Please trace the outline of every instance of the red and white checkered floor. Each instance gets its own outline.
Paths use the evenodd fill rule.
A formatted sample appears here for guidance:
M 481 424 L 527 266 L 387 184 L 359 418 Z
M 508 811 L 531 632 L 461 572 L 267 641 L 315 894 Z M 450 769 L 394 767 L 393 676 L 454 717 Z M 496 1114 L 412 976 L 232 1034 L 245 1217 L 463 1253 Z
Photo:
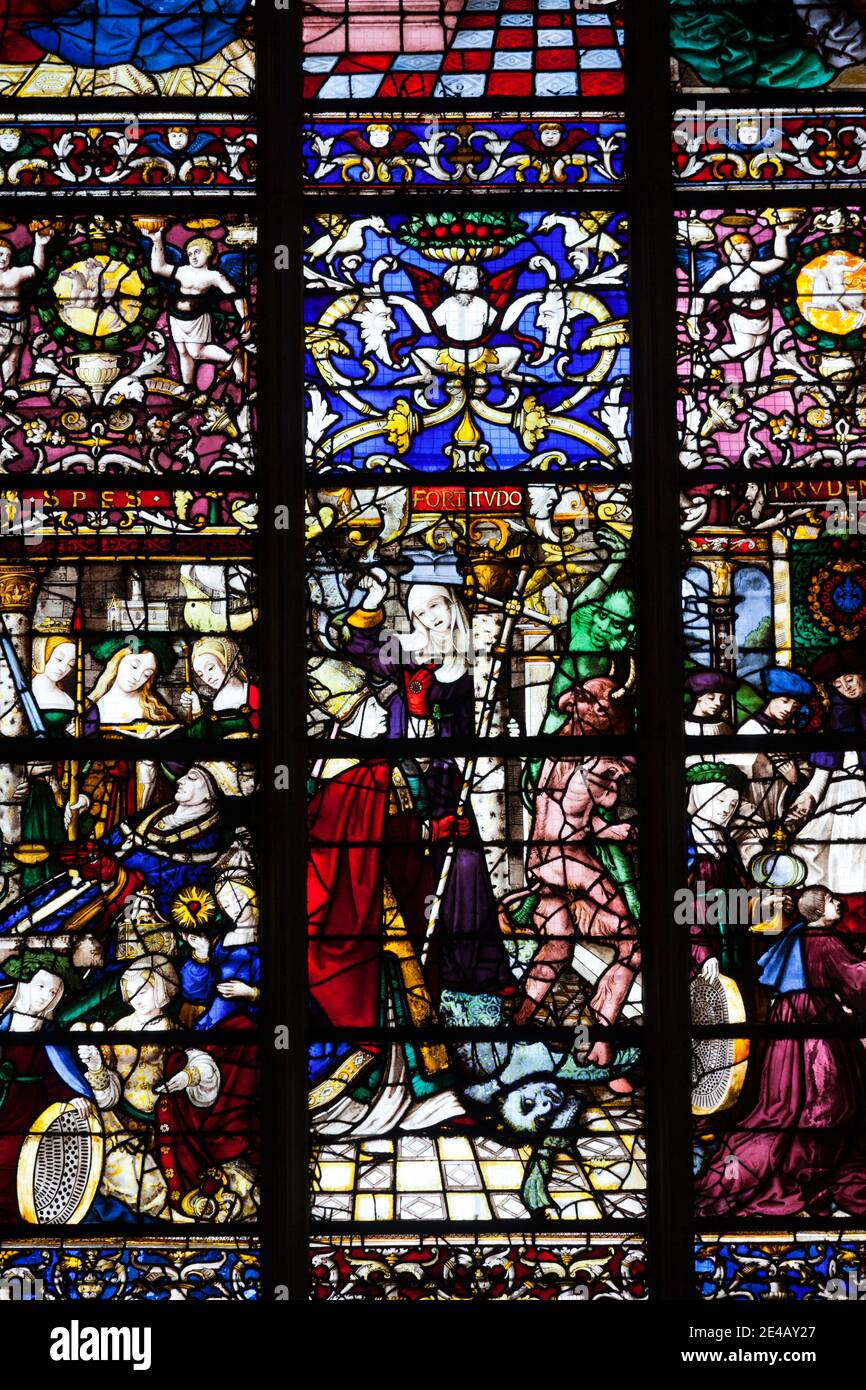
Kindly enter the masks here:
M 441 98 L 469 99 L 530 97 L 617 97 L 623 93 L 622 22 L 610 7 L 587 9 L 586 0 L 467 0 L 447 52 L 337 55 L 309 54 L 304 61 L 306 101 Z

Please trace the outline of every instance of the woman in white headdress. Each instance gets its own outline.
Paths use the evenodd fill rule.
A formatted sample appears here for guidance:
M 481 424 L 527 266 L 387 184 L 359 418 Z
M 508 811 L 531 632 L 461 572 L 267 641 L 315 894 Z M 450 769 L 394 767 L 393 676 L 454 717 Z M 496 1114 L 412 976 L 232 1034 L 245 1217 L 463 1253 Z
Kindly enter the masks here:
M 439 583 L 413 583 L 407 589 L 405 603 L 411 627 L 409 633 L 385 633 L 383 604 L 387 591 L 387 579 L 383 571 L 375 568 L 358 582 L 365 595 L 360 605 L 347 615 L 343 650 L 372 676 L 371 688 L 388 711 L 388 736 L 432 737 L 473 734 L 475 726 L 471 621 L 451 586 Z
M 220 935 L 211 940 L 201 929 L 185 931 L 184 936 L 192 954 L 181 966 L 181 983 L 185 1001 L 197 1008 L 196 1030 L 204 1030 L 218 1026 L 240 1013 L 253 1020 L 257 1018 L 261 976 L 258 937 L 259 912 L 257 882 L 253 847 L 248 831 L 240 826 L 230 848 L 214 864 L 214 892 L 224 926 Z
M 180 990 L 179 977 L 171 961 L 163 955 L 154 954 L 140 957 L 122 973 L 119 984 L 122 999 L 129 1009 L 112 1024 L 112 1029 L 119 1031 L 148 1032 L 170 1030 L 177 1026 L 166 1012 Z
M 748 890 L 752 885 L 744 870 L 734 833 L 748 785 L 744 773 L 732 763 L 718 760 L 695 763 L 687 768 L 688 801 L 687 806 L 688 887 L 692 895 L 693 912 L 690 923 L 692 967 L 693 976 L 699 972 L 712 981 L 721 973 L 734 976 L 742 989 L 750 984 L 751 966 L 748 927 L 736 921 L 728 921 L 731 891 Z

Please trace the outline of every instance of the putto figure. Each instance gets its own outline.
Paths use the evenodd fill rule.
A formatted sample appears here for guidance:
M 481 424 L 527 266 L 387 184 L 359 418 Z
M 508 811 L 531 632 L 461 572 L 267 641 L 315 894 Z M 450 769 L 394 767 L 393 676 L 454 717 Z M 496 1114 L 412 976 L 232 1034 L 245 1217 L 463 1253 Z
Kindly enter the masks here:
M 157 227 L 150 234 L 152 239 L 151 268 L 156 275 L 171 281 L 172 302 L 169 311 L 169 324 L 180 361 L 182 381 L 188 385 L 196 385 L 198 363 L 214 363 L 222 367 L 229 366 L 238 382 L 243 381 L 243 367 L 238 354 L 230 352 L 216 342 L 211 307 L 213 293 L 232 300 L 241 323 L 240 332 L 241 340 L 248 343 L 250 335 L 247 305 L 237 286 L 221 271 L 210 264 L 216 257 L 217 247 L 208 237 L 195 237 L 184 246 L 185 262 L 170 262 L 165 254 L 164 229 Z
M 32 264 L 15 264 L 16 252 L 12 243 L 5 238 L 0 238 L 0 372 L 4 387 L 17 387 L 19 380 L 22 352 L 29 333 L 29 315 L 25 294 L 27 286 L 45 269 L 47 249 L 51 241 L 51 229 L 34 232 Z
M 0 241 L 0 472 L 49 473 L 64 465 L 80 473 L 107 469 L 161 474 L 175 469 L 248 468 L 252 455 L 251 405 L 255 394 L 253 315 L 255 294 L 254 254 L 255 226 L 235 211 L 206 221 L 208 235 L 172 216 L 124 212 L 121 203 L 117 217 L 98 212 L 76 218 L 56 216 L 29 223 L 5 223 Z

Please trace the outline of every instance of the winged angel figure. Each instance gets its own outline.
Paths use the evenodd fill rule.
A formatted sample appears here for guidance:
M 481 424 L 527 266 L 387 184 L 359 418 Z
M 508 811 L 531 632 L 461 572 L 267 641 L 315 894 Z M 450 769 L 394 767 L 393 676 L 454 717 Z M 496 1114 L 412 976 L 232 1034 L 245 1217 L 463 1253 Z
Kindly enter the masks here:
M 308 248 L 306 274 L 309 303 L 307 342 L 311 371 L 308 426 L 313 461 L 332 467 L 366 452 L 368 441 L 384 436 L 398 456 L 366 455 L 366 467 L 397 467 L 422 433 L 429 435 L 420 448 L 441 466 L 443 452 L 458 466 L 480 466 L 493 449 L 485 425 L 505 427 L 514 437 L 514 458 L 498 459 L 492 467 L 517 462 L 552 433 L 580 443 L 589 455 L 614 463 L 625 458 L 627 426 L 622 400 L 626 341 L 622 222 L 602 215 L 546 217 L 495 213 L 424 214 L 404 222 L 372 216 L 353 221 L 339 214 L 323 216 Z M 551 466 L 571 456 L 548 453 L 535 459 L 536 466 Z M 442 272 L 433 263 L 450 262 Z

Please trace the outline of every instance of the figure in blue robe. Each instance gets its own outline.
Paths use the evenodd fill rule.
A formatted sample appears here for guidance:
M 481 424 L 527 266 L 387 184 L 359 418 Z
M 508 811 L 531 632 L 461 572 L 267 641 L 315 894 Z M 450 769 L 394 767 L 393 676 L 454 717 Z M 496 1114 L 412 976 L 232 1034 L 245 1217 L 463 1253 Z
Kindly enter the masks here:
M 133 891 L 142 880 L 151 888 L 157 908 L 168 917 L 179 890 L 189 886 L 199 886 L 225 845 L 217 809 L 213 807 L 197 821 L 165 829 L 160 825 L 170 808 L 165 806 L 146 813 L 134 827 L 125 822 L 93 846 L 70 846 L 60 852 L 72 861 L 72 867 L 48 880 L 0 912 L 0 935 L 61 933 L 74 916 L 78 928 L 125 892 Z
M 208 961 L 201 962 L 192 957 L 181 966 L 180 974 L 183 997 L 189 1002 L 208 1005 L 206 1011 L 195 1023 L 196 1030 L 212 1029 L 223 1023 L 228 1018 L 242 1013 L 255 1022 L 258 1015 L 257 1002 L 246 997 L 224 998 L 217 993 L 217 986 L 228 981 L 240 981 L 258 990 L 261 976 L 260 949 L 254 941 L 227 946 L 223 940 L 213 943 Z
M 84 0 L 76 8 L 45 23 L 24 26 L 29 38 L 48 52 L 77 67 L 106 68 L 129 63 L 146 73 L 159 73 L 178 67 L 199 65 L 217 54 L 237 37 L 238 21 L 246 6 L 246 0 L 149 0 L 147 6 L 135 0 Z

